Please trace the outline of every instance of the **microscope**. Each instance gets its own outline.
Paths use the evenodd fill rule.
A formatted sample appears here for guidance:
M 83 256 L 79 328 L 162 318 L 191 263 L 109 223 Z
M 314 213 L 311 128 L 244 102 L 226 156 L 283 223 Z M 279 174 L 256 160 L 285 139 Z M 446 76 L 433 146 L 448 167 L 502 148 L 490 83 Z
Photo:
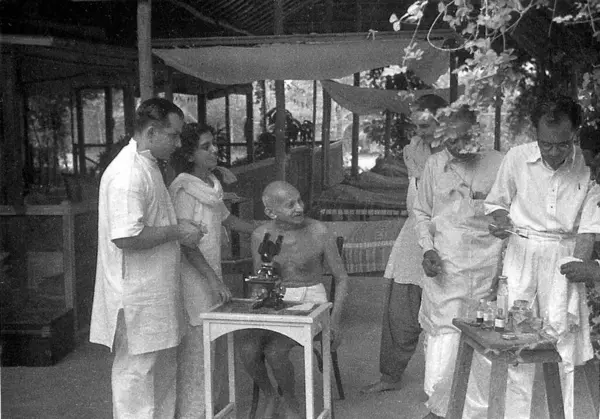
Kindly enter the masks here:
M 259 246 L 258 253 L 260 254 L 262 263 L 255 276 L 250 276 L 244 279 L 248 284 L 257 286 L 258 290 L 256 297 L 258 301 L 252 305 L 253 310 L 264 307 L 279 310 L 284 307 L 283 298 L 285 291 L 284 287 L 281 285 L 282 279 L 279 274 L 274 271 L 273 258 L 280 253 L 283 240 L 283 236 L 279 235 L 274 243 L 270 238 L 270 233 L 265 233 L 263 240 Z

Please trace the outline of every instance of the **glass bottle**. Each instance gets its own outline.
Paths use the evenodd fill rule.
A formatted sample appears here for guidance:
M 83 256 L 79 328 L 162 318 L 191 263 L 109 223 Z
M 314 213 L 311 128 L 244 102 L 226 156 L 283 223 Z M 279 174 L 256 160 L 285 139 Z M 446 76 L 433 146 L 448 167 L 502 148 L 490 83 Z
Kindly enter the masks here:
M 484 315 L 483 326 L 489 328 L 493 328 L 494 326 L 494 322 L 496 315 L 496 311 L 495 309 L 492 301 L 487 301 L 487 306 L 485 310 Z
M 501 308 L 505 318 L 509 310 L 508 291 L 507 276 L 499 276 L 498 280 L 497 297 L 497 308 L 499 311 Z
M 481 324 L 479 325 L 483 324 L 484 319 L 484 315 L 486 308 L 486 300 L 482 298 L 482 299 L 479 300 L 479 304 L 476 311 L 476 323 Z
M 501 308 L 497 308 L 497 311 L 494 323 L 494 330 L 498 332 L 504 332 L 505 330 L 505 322 L 506 324 L 505 317 L 505 311 Z

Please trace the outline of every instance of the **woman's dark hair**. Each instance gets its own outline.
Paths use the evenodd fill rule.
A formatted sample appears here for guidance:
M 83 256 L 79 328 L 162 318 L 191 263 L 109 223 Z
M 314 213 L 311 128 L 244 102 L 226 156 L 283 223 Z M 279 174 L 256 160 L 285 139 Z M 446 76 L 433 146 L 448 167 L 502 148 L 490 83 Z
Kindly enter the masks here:
M 446 100 L 439 96 L 434 94 L 427 94 L 422 96 L 421 96 L 414 102 L 414 106 L 417 110 L 422 111 L 427 110 L 435 115 L 437 111 L 441 108 L 448 106 L 448 104 Z
M 215 136 L 215 129 L 209 125 L 198 123 L 189 123 L 184 125 L 181 135 L 181 147 L 175 150 L 171 157 L 171 164 L 177 174 L 184 173 L 191 173 L 194 168 L 194 162 L 190 161 L 190 157 L 194 154 L 198 147 L 200 138 L 204 134 L 209 133 Z
M 135 133 L 140 133 L 151 124 L 162 128 L 169 126 L 168 114 L 175 114 L 179 116 L 183 119 L 184 117 L 183 111 L 177 106 L 170 101 L 162 98 L 153 98 L 143 101 L 136 110 L 135 123 Z
M 583 116 L 581 106 L 570 97 L 559 95 L 560 96 L 545 97 L 540 99 L 532 113 L 531 120 L 535 128 L 537 129 L 542 118 L 545 118 L 545 122 L 550 125 L 559 125 L 564 119 L 568 119 L 571 123 L 573 128 L 577 128 L 581 125 Z

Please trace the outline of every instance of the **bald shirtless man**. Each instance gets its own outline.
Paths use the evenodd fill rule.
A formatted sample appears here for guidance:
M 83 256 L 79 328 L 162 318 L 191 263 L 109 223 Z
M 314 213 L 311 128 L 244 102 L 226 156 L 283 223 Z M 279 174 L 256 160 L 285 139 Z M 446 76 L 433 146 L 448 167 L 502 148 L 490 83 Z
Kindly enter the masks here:
M 252 235 L 252 251 L 254 258 L 254 266 L 258 269 L 261 265 L 261 258 L 257 251 L 265 233 L 269 233 L 274 239 L 280 235 L 284 237 L 280 253 L 274 259 L 275 271 L 283 278 L 283 286 L 287 289 L 283 300 L 302 302 L 324 303 L 328 301 L 322 279 L 327 265 L 336 282 L 336 294 L 331 318 L 332 350 L 339 345 L 341 337 L 340 324 L 344 301 L 348 292 L 347 275 L 337 248 L 335 240 L 323 223 L 304 216 L 304 205 L 297 189 L 288 183 L 279 180 L 268 185 L 264 190 L 262 198 L 266 214 L 271 220 L 256 229 Z M 277 385 L 281 389 L 286 406 L 286 419 L 302 418 L 300 405 L 295 394 L 294 368 L 289 358 L 289 351 L 298 344 L 286 336 L 265 330 L 253 330 L 245 333 L 241 344 L 240 353 L 246 369 L 265 395 L 265 410 L 262 418 L 269 419 L 276 415 L 278 400 Z M 265 361 L 270 364 L 277 386 L 272 384 L 267 373 Z

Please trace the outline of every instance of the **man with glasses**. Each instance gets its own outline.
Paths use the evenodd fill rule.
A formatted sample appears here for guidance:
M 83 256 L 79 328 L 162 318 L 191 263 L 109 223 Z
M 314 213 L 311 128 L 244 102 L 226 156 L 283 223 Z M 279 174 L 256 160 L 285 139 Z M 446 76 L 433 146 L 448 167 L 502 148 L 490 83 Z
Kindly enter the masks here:
M 114 351 L 112 377 L 113 417 L 117 419 L 142 419 L 173 418 L 175 414 L 176 348 L 182 336 L 183 316 L 179 283 L 180 243 L 192 247 L 202 234 L 200 228 L 188 221 L 178 221 L 156 159 L 168 159 L 173 151 L 180 146 L 180 136 L 183 125 L 183 112 L 166 99 L 154 98 L 143 102 L 136 111 L 135 132 L 132 140 L 114 159 L 103 173 L 100 184 L 98 214 L 98 257 L 90 336 L 90 341 L 107 346 Z
M 537 136 L 537 141 L 515 147 L 506 154 L 493 187 L 486 200 L 486 213 L 492 215 L 494 220 L 488 228 L 495 237 L 508 240 L 502 274 L 508 277 L 509 301 L 530 300 L 539 317 L 547 317 L 554 279 L 560 280 L 559 259 L 573 255 L 579 221 L 590 183 L 590 170 L 586 165 L 580 148 L 573 144 L 582 118 L 580 106 L 570 98 L 559 97 L 543 101 L 533 111 L 532 120 Z M 517 419 L 530 417 L 534 364 L 524 364 L 509 369 L 506 405 L 506 417 Z M 573 418 L 573 370 L 564 375 L 563 392 L 566 418 Z

